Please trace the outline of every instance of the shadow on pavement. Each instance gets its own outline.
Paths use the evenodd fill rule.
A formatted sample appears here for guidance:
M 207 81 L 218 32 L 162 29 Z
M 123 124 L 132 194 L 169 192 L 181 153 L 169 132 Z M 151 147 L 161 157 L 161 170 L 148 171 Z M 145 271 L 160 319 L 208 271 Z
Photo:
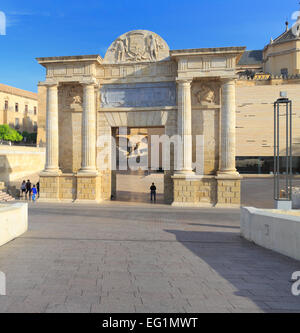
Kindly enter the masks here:
M 204 276 L 199 267 L 199 284 L 203 284 L 216 289 L 222 295 L 230 300 L 238 309 L 246 301 L 251 301 L 261 310 L 265 312 L 282 311 L 293 311 L 300 312 L 300 298 L 294 297 L 291 293 L 292 282 L 290 281 L 292 272 L 299 270 L 299 262 L 271 251 L 267 250 L 245 240 L 240 237 L 239 233 L 231 232 L 205 232 L 170 230 L 164 230 L 174 235 L 179 242 L 200 259 L 199 266 L 202 261 L 208 264 L 211 268 L 212 274 Z M 197 271 L 197 265 L 194 265 L 195 271 Z

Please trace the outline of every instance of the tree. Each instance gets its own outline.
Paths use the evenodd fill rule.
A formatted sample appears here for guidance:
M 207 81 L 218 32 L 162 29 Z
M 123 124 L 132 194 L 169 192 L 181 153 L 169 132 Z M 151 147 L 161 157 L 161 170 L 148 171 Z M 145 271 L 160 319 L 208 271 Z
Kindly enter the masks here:
M 0 140 L 10 141 L 15 142 L 19 142 L 23 140 L 23 138 L 21 134 L 19 133 L 14 129 L 5 124 L 4 125 L 0 125 Z
M 37 133 L 29 133 L 25 131 L 24 132 L 23 130 L 22 135 L 24 139 L 24 142 L 29 143 L 35 144 L 36 142 L 37 137 Z

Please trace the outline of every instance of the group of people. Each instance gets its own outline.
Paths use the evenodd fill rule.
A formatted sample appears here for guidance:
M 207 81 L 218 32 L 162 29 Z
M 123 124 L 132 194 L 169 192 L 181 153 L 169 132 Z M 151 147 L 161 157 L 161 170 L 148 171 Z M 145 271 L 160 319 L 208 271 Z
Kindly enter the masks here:
M 36 185 L 35 185 L 31 183 L 29 179 L 28 178 L 27 183 L 24 179 L 21 185 L 21 193 L 22 197 L 25 196 L 25 199 L 30 201 L 31 199 L 34 203 L 36 200 L 38 196 L 39 198 L 40 189 L 40 185 L 38 181 Z

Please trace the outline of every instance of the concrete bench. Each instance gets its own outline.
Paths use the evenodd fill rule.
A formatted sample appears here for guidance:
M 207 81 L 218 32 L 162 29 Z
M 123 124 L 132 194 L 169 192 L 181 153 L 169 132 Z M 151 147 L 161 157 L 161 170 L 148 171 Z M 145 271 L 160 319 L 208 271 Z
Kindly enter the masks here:
M 246 239 L 266 248 L 277 252 L 300 261 L 300 211 L 295 210 L 287 211 L 260 209 L 245 207 L 241 209 L 241 235 Z
M 17 203 L 15 204 L 0 204 L 0 246 L 18 237 L 24 233 L 28 230 L 28 203 Z

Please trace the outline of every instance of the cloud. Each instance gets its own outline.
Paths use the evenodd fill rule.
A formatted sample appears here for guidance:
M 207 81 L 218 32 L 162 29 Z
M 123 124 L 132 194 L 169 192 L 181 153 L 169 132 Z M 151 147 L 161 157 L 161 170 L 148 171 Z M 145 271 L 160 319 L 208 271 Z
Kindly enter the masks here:
M 0 11 L 0 35 L 6 35 L 6 27 L 7 23 L 6 21 L 6 17 L 5 13 Z
M 6 13 L 8 14 L 6 15 L 15 16 L 51 16 L 51 13 L 46 11 L 42 12 L 25 11 L 11 11 Z
M 23 19 L 26 17 L 38 16 L 49 17 L 51 16 L 51 13 L 46 11 L 42 12 L 26 11 L 10 11 L 5 13 L 6 15 L 6 27 L 11 27 L 16 26 L 22 24 Z M 0 24 L 1 26 L 1 21 Z
M 10 17 L 11 16 L 7 16 L 6 23 L 6 27 L 12 27 L 18 25 L 20 21 L 19 19 Z
M 12 12 L 7 12 L 7 15 L 16 16 L 29 16 L 36 15 L 32 12 L 20 11 L 10 11 Z

